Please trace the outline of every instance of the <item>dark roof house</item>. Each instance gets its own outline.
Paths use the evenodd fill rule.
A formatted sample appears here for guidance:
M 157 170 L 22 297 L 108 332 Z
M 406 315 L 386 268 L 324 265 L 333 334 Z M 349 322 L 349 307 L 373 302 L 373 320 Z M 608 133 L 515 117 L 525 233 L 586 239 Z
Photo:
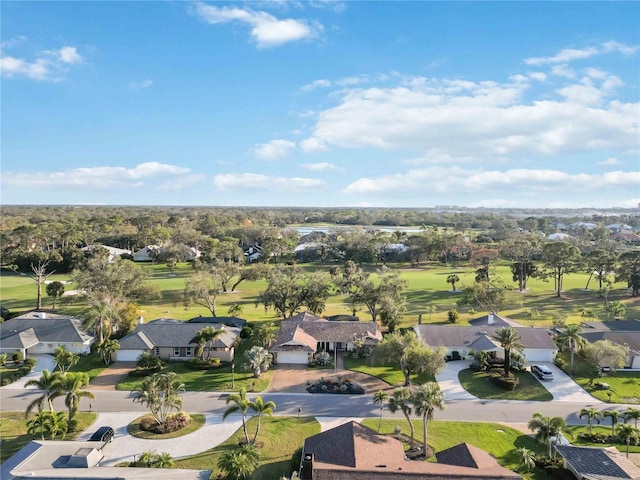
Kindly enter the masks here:
M 437 463 L 407 460 L 402 443 L 394 438 L 379 433 L 356 422 L 352 421 L 306 439 L 303 449 L 300 476 L 304 480 L 369 480 L 373 479 L 400 480 L 409 478 L 419 480 L 467 479 L 520 479 L 521 476 L 500 466 L 492 456 L 477 447 L 466 444 L 457 445 L 436 455 Z
M 631 319 L 629 320 L 621 320 L 601 322 L 586 322 L 582 323 L 583 330 L 580 335 L 587 341 L 591 343 L 601 340 L 607 340 L 616 344 L 625 346 L 629 348 L 629 356 L 626 367 L 634 369 L 640 369 L 640 320 Z
M 193 323 L 201 323 L 222 324 L 226 326 L 231 327 L 241 328 L 247 323 L 246 320 L 242 319 L 238 317 L 231 317 L 227 316 L 221 317 L 209 317 L 198 316 L 187 321 Z
M 635 465 L 614 447 L 603 448 L 599 447 L 587 447 L 568 445 L 558 445 L 554 448 L 563 457 L 565 468 L 571 471 L 578 480 L 640 480 L 640 468 Z

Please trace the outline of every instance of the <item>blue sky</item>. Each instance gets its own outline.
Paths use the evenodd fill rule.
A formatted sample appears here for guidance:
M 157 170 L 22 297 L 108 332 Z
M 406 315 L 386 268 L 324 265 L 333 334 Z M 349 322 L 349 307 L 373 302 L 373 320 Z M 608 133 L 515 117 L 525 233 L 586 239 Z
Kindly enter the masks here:
M 5 204 L 91 204 L 429 207 L 439 205 L 502 207 L 636 207 L 640 201 L 640 2 L 350 2 L 315 0 L 307 2 L 266 1 L 240 2 L 2 2 L 1 202 Z

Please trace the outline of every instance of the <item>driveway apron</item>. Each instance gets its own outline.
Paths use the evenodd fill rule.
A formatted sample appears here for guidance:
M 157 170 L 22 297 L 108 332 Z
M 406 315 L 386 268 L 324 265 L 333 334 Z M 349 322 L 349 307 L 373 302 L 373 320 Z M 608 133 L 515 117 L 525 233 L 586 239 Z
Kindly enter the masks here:
M 458 377 L 458 373 L 463 370 L 469 368 L 469 362 L 464 360 L 447 362 L 444 369 L 440 373 L 436 375 L 436 379 L 444 395 L 446 401 L 477 400 L 479 399 L 472 395 L 463 388 Z
M 559 368 L 551 362 L 536 362 L 537 365 L 546 365 L 553 373 L 554 379 L 550 381 L 541 381 L 536 375 L 532 375 L 553 395 L 553 402 L 564 402 L 575 403 L 582 402 L 586 404 L 601 404 L 602 402 L 593 397 L 588 393 L 570 377 Z

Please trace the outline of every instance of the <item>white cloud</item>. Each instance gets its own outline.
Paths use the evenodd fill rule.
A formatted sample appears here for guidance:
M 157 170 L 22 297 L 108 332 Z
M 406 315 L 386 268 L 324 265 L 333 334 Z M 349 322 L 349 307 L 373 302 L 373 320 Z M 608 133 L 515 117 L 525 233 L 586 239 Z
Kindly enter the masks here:
M 264 144 L 258 144 L 254 146 L 253 151 L 257 157 L 267 160 L 277 160 L 286 156 L 294 150 L 296 145 L 295 142 L 281 139 L 276 139 Z
M 313 152 L 325 151 L 328 149 L 326 144 L 318 138 L 311 137 L 300 142 L 300 146 L 303 151 L 308 153 Z
M 523 61 L 526 65 L 532 65 L 558 64 L 571 62 L 571 61 L 584 59 L 599 55 L 616 52 L 626 55 L 631 55 L 637 51 L 639 47 L 625 45 L 617 42 L 609 41 L 596 46 L 581 48 L 569 48 L 563 49 L 555 55 L 548 57 L 538 57 L 528 58 Z
M 320 79 L 312 82 L 301 87 L 301 91 L 307 92 L 312 91 L 318 88 L 326 88 L 331 86 L 331 82 L 328 80 L 324 79 Z
M 558 65 L 553 65 L 551 72 L 553 75 L 565 78 L 572 79 L 576 78 L 577 76 L 576 72 L 566 64 L 562 64 Z
M 145 89 L 150 87 L 154 85 L 154 81 L 150 79 L 145 79 L 145 80 L 138 82 L 132 82 L 128 85 L 130 90 Z
M 57 172 L 3 172 L 2 181 L 5 185 L 25 187 L 75 187 L 103 189 L 119 186 L 128 187 L 135 187 L 144 185 L 143 179 L 172 175 L 177 176 L 190 174 L 191 170 L 183 167 L 155 162 L 146 162 L 132 168 L 118 167 L 86 167 Z
M 32 61 L 7 55 L 3 52 L 0 52 L 0 71 L 3 77 L 11 78 L 16 77 L 24 77 L 39 81 L 52 80 L 52 81 L 61 80 L 69 65 L 81 63 L 83 60 L 82 56 L 78 53 L 76 47 L 66 46 L 56 50 L 48 50 L 41 52 Z
M 619 159 L 615 158 L 611 157 L 613 158 L 608 158 L 601 162 L 598 162 L 598 165 L 610 166 L 614 166 L 621 165 L 622 163 Z
M 310 163 L 302 164 L 301 166 L 306 169 L 312 171 L 318 171 L 339 170 L 343 170 L 342 168 L 328 162 L 320 162 L 318 163 Z
M 548 78 L 547 74 L 546 74 L 542 72 L 532 72 L 527 75 L 532 79 L 543 82 L 544 81 Z
M 251 38 L 261 48 L 275 47 L 289 42 L 317 38 L 324 29 L 319 23 L 296 19 L 279 19 L 266 12 L 227 6 L 218 7 L 201 3 L 195 3 L 195 13 L 206 22 L 213 25 L 234 22 L 245 23 L 251 27 Z
M 232 190 L 262 190 L 280 192 L 284 190 L 289 191 L 297 191 L 319 190 L 325 187 L 325 182 L 317 179 L 293 177 L 270 176 L 261 174 L 244 173 L 242 174 L 219 174 L 214 177 L 214 184 L 217 189 L 225 191 Z

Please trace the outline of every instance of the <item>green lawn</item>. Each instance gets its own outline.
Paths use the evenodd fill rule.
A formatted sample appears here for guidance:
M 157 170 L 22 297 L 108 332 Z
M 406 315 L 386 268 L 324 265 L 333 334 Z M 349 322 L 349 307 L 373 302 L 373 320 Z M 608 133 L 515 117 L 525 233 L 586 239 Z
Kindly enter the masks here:
M 0 450 L 0 463 L 3 462 L 32 440 L 41 438 L 40 435 L 31 435 L 27 434 L 26 420 L 24 416 L 24 412 L 14 412 L 2 411 L 0 414 L 0 437 L 2 441 L 2 447 Z M 90 425 L 94 423 L 97 417 L 97 413 L 82 412 L 78 412 L 74 418 L 78 420 L 78 424 L 77 428 L 74 432 L 70 432 L 65 436 L 64 440 L 72 440 L 76 438 L 78 434 L 87 429 Z
M 313 417 L 303 417 L 299 419 L 295 417 L 263 417 L 261 430 L 258 440 L 264 444 L 260 450 L 261 456 L 260 463 L 257 469 L 250 478 L 254 480 L 274 480 L 279 478 L 283 475 L 289 475 L 295 467 L 292 464 L 292 457 L 296 450 L 302 447 L 305 439 L 320 432 L 320 425 Z M 177 460 L 175 465 L 179 468 L 198 469 L 213 469 L 213 479 L 220 471 L 217 466 L 218 459 L 223 452 L 233 448 L 238 445 L 238 439 L 243 437 L 241 427 L 228 439 L 217 447 L 184 459 Z M 252 419 L 247 422 L 249 434 L 255 432 L 256 421 Z
M 465 442 L 487 451 L 496 458 L 499 464 L 508 469 L 516 471 L 528 479 L 542 479 L 547 478 L 543 471 L 533 470 L 527 474 L 525 469 L 520 467 L 520 460 L 515 450 L 521 447 L 525 447 L 539 454 L 544 454 L 547 448 L 529 436 L 518 431 L 500 424 L 493 423 L 434 421 L 429 422 L 429 429 L 428 444 L 437 452 Z M 405 420 L 391 420 L 385 419 L 382 423 L 381 433 L 392 434 L 396 425 L 400 426 L 403 434 L 409 434 L 409 428 Z M 420 441 L 423 433 L 421 420 L 413 420 L 416 441 Z M 377 430 L 379 420 L 371 418 L 363 421 L 364 425 Z
M 7 377 L 11 377 L 18 374 L 18 371 L 20 367 L 20 365 L 15 365 L 11 364 L 6 366 L 0 367 L 0 381 L 3 378 Z
M 610 444 L 593 443 L 578 439 L 578 434 L 588 432 L 588 426 L 569 426 L 566 430 L 566 437 L 572 444 L 582 446 L 589 446 L 608 447 Z M 601 422 L 602 424 L 598 425 L 594 422 L 592 433 L 601 433 L 605 435 L 610 435 L 611 433 L 610 419 L 606 418 Z M 629 450 L 630 453 L 640 453 L 640 445 L 635 445 L 631 444 Z M 612 444 L 621 452 L 626 453 L 626 444 Z
M 75 372 L 79 372 L 88 373 L 90 381 L 99 375 L 106 367 L 101 357 L 97 353 L 93 353 L 93 354 L 81 356 L 79 363 L 73 366 L 70 371 Z
M 583 358 L 578 355 L 574 355 L 574 364 L 572 376 L 575 381 L 584 389 L 594 397 L 601 401 L 615 403 L 636 404 L 640 404 L 640 372 L 630 372 L 622 370 L 608 374 L 596 380 L 607 383 L 611 386 L 609 390 L 601 390 L 594 388 L 590 374 L 593 368 Z M 566 362 L 565 370 L 570 371 L 568 352 L 561 352 L 560 355 Z M 611 392 L 611 397 L 607 394 Z
M 514 372 L 520 380 L 520 384 L 516 390 L 512 391 L 505 390 L 492 383 L 487 372 L 476 372 L 471 369 L 466 369 L 459 372 L 458 377 L 463 387 L 470 393 L 478 398 L 487 399 L 515 400 L 534 401 L 551 401 L 553 398 L 552 394 L 534 378 L 532 374 L 528 372 Z
M 404 384 L 404 376 L 397 366 L 373 366 L 369 365 L 369 359 L 354 359 L 345 355 L 344 358 L 344 365 L 346 369 L 364 373 L 376 377 L 393 386 L 402 385 Z M 411 376 L 411 381 L 415 384 L 420 384 L 434 380 L 431 378 L 425 374 L 419 374 Z

